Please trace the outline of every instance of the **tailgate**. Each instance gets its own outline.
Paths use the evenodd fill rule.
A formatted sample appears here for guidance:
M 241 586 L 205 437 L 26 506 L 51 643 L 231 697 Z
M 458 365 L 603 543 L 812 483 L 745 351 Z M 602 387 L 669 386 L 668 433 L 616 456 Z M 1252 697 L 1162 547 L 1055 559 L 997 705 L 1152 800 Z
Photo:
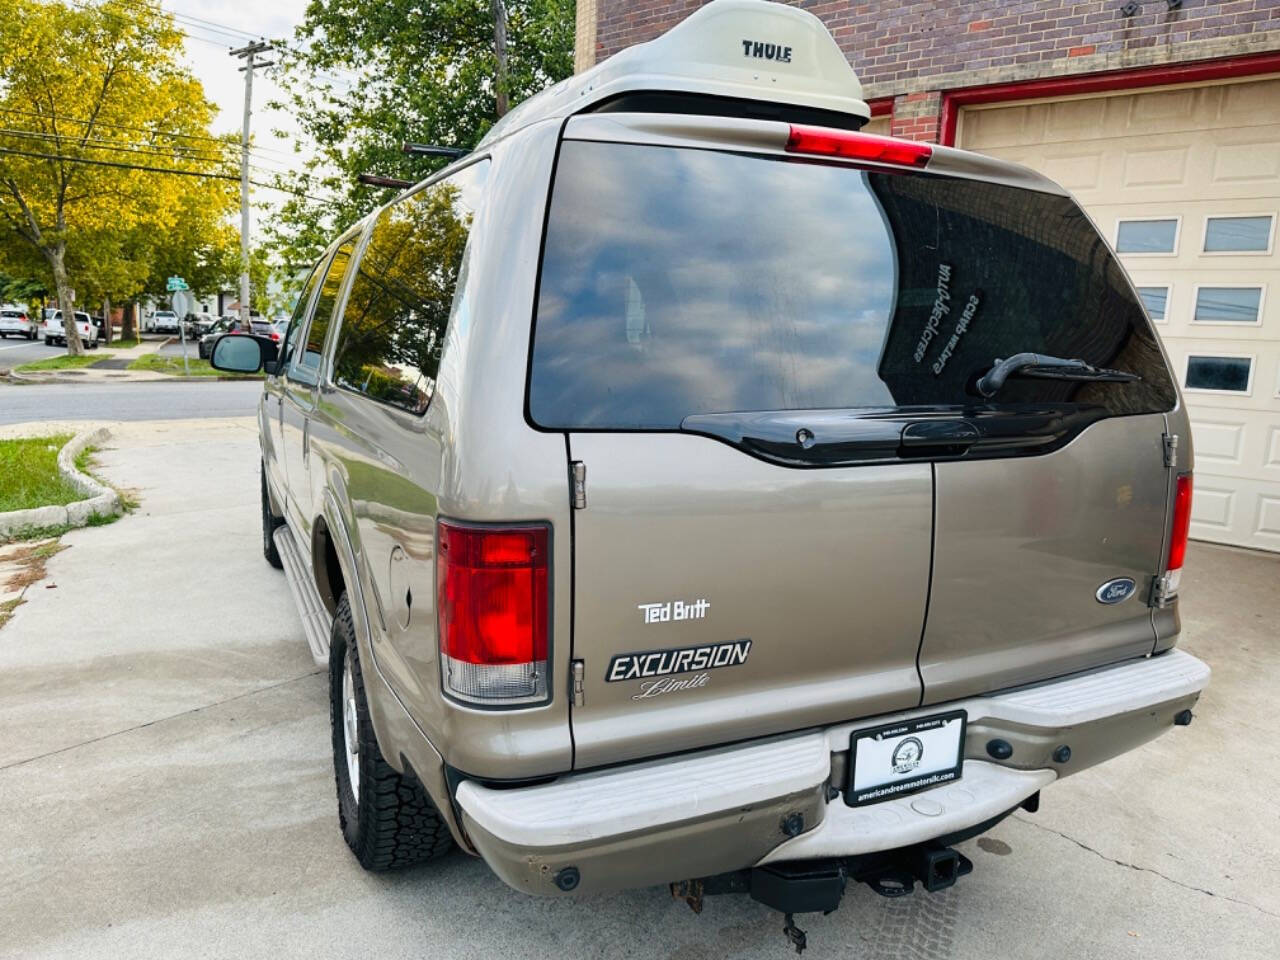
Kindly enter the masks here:
M 547 223 L 530 365 L 527 416 L 538 428 L 565 432 L 568 458 L 585 469 L 584 497 L 574 515 L 575 764 L 584 767 L 853 719 L 1147 653 L 1154 639 L 1145 593 L 1158 570 L 1170 478 L 1159 454 L 1164 416 L 1178 401 L 1153 329 L 1116 258 L 1076 203 L 1064 193 L 1013 185 L 1015 174 L 982 180 L 953 152 L 940 152 L 924 171 L 789 156 L 786 125 L 743 121 L 742 146 L 721 150 L 674 143 L 672 119 L 646 144 L 646 120 L 615 113 L 608 128 L 580 117 L 565 128 Z M 1000 361 L 1020 353 L 1065 357 L 1057 369 L 1035 365 L 986 395 L 976 382 Z M 1129 579 L 1134 587 L 1112 605 L 1096 598 L 1106 584 Z M 613 128 L 628 130 L 628 143 L 601 140 Z M 726 121 L 713 135 L 735 136 Z
M 575 513 L 575 590 L 574 657 L 584 662 L 583 702 L 571 714 L 578 767 L 737 740 L 914 706 L 921 697 L 916 665 L 929 570 L 932 483 L 928 464 L 901 464 L 826 470 L 799 470 L 763 462 L 706 436 L 581 434 L 571 436 L 572 455 L 586 464 L 588 507 Z

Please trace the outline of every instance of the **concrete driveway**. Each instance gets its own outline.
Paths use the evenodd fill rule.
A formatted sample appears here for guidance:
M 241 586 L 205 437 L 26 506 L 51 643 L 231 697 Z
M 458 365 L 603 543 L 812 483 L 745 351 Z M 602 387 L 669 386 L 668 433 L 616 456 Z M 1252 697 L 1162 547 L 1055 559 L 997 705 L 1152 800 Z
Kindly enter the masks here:
M 73 532 L 0 640 L 0 957 L 360 957 L 680 958 L 786 957 L 781 917 L 745 898 L 711 898 L 700 918 L 656 888 L 578 901 L 533 899 L 508 889 L 479 862 L 455 853 L 436 864 L 393 875 L 365 875 L 348 853 L 337 830 L 324 679 L 311 662 L 281 574 L 262 561 L 258 528 L 256 437 L 250 420 L 126 424 L 101 459 L 108 480 L 140 490 L 142 510 L 112 526 Z M 1149 747 L 1047 789 L 1038 815 L 1019 813 L 985 837 L 963 846 L 976 871 L 945 894 L 888 901 L 855 887 L 837 914 L 800 918 L 811 943 L 805 958 L 1272 957 L 1280 937 L 1280 894 L 1273 863 L 1280 846 L 1280 726 L 1275 695 L 1280 668 L 1280 558 L 1193 544 L 1184 591 L 1184 645 L 1216 669 L 1191 728 L 1174 730 Z

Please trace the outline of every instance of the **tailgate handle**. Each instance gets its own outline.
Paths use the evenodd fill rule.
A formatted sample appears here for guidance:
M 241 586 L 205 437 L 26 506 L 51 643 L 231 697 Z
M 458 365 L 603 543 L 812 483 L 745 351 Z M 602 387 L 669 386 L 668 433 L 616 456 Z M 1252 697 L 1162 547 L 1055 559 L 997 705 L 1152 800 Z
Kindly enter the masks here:
M 912 422 L 903 428 L 900 442 L 902 447 L 914 452 L 942 448 L 966 447 L 980 440 L 980 431 L 972 423 L 962 420 L 941 420 L 933 421 Z

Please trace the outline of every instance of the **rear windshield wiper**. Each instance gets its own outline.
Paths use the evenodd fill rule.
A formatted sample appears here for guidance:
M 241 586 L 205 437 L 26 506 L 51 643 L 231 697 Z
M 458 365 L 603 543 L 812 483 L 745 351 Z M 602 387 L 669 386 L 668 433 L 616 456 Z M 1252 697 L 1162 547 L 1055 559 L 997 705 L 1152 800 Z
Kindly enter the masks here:
M 1006 359 L 997 359 L 991 369 L 976 382 L 976 389 L 984 397 L 991 397 L 998 393 L 1010 376 L 1079 381 L 1131 382 L 1141 380 L 1139 375 L 1123 371 L 1097 367 L 1078 359 L 1068 359 L 1028 352 L 1016 354 Z

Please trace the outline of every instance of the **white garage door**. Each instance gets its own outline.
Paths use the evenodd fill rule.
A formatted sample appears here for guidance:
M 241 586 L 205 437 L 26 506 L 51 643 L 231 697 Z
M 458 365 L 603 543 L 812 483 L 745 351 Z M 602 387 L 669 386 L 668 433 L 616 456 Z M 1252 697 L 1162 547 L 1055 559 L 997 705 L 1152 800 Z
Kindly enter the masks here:
M 1019 162 L 1041 171 L 1072 190 L 1117 249 L 1157 324 L 1184 392 L 1192 422 L 1196 457 L 1192 537 L 1280 551 L 1280 256 L 1276 251 L 1276 223 L 1280 210 L 1280 78 L 1033 103 L 968 108 L 960 114 L 959 145 Z
M 887 136 L 891 135 L 891 122 L 890 117 L 886 115 L 873 117 L 861 128 L 862 132 L 878 135 Z

